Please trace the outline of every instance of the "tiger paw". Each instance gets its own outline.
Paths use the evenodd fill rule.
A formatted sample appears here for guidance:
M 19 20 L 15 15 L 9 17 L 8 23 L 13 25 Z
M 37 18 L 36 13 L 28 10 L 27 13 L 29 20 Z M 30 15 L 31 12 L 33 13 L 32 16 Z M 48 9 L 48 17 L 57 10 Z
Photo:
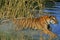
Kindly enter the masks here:
M 57 38 L 57 35 L 56 34 L 52 34 L 51 37 L 53 38 Z

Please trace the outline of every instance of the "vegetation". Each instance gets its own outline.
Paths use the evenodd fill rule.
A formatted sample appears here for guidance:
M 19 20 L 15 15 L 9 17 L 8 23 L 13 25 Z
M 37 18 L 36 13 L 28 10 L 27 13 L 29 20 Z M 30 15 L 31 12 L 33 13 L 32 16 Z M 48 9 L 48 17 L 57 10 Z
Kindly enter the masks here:
M 33 10 L 37 9 L 38 10 L 42 8 L 41 5 L 42 7 L 40 0 L 34 0 L 36 1 L 32 0 L 0 0 L 0 18 L 13 18 L 26 17 L 31 17 L 32 15 L 31 14 L 31 10 Z
M 38 14 L 42 14 L 43 12 L 39 10 L 43 10 L 45 6 L 44 4 L 47 3 L 45 2 L 49 0 L 41 0 L 43 1 L 39 0 L 0 0 L 0 18 L 14 18 L 27 17 L 34 17 L 36 15 L 34 15 L 36 11 L 39 11 L 35 14 L 37 15 Z

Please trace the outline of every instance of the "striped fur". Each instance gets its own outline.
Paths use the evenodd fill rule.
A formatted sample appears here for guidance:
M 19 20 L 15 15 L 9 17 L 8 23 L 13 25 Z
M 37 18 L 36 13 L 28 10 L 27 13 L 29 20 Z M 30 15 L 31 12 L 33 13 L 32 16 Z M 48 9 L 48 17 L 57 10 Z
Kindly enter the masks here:
M 55 34 L 51 32 L 48 28 L 48 26 L 50 23 L 55 24 L 57 24 L 57 20 L 55 16 L 51 16 L 45 15 L 46 16 L 42 16 L 38 18 L 28 18 L 18 19 L 14 19 L 11 21 L 15 22 L 13 23 L 17 25 L 16 29 L 19 30 L 25 28 L 29 28 L 41 30 L 45 33 L 50 35 L 54 37 L 55 36 L 57 36 Z M 49 28 L 50 28 L 50 27 L 49 26 Z

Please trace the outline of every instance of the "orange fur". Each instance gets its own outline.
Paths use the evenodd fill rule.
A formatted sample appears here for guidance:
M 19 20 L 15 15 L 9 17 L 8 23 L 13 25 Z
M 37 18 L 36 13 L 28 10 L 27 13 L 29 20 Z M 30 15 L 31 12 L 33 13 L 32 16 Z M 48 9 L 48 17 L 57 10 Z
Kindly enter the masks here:
M 16 28 L 17 30 L 25 28 L 31 28 L 41 30 L 43 30 L 44 33 L 48 34 L 52 37 L 56 37 L 57 36 L 46 28 L 49 26 L 47 26 L 51 20 L 52 20 L 55 22 L 53 23 L 57 23 L 57 20 L 55 19 L 53 20 L 54 19 L 52 18 L 57 18 L 55 16 L 51 16 L 51 17 L 47 15 L 43 16 L 42 16 L 38 18 L 29 18 L 17 19 L 13 19 L 14 24 L 18 25 L 17 26 Z

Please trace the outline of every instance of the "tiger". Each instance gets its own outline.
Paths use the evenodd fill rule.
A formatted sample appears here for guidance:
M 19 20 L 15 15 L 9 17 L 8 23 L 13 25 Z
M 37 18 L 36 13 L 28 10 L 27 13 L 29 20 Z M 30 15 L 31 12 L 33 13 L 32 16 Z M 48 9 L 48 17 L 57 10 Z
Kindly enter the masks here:
M 57 16 L 52 15 L 48 16 L 50 15 L 44 15 L 42 16 L 41 16 L 37 18 L 26 18 L 18 19 L 14 19 L 12 20 L 14 24 L 16 24 L 17 25 L 16 30 L 20 30 L 21 29 L 22 31 L 23 28 L 27 28 L 25 29 L 29 28 L 41 30 L 46 34 L 50 35 L 52 38 L 57 37 L 57 35 L 50 31 L 53 29 L 50 27 L 50 24 L 57 24 L 58 23 L 56 17 Z

